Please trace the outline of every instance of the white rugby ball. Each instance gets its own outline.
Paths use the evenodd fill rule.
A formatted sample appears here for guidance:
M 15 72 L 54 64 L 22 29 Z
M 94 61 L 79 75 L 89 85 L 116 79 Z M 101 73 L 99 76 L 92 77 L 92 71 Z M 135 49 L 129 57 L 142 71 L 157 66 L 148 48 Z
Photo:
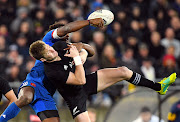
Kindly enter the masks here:
M 114 19 L 114 15 L 110 10 L 100 9 L 101 10 L 97 10 L 92 13 L 88 16 L 88 21 L 89 19 L 102 18 L 104 21 L 104 25 L 109 25 Z

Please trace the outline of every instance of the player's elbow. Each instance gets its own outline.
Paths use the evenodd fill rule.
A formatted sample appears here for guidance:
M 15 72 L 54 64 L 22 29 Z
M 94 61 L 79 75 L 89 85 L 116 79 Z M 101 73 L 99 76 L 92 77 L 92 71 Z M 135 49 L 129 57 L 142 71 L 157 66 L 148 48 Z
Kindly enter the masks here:
M 88 57 L 92 57 L 95 53 L 95 51 L 92 47 L 91 53 L 88 53 Z
M 79 85 L 83 85 L 86 84 L 86 80 L 87 79 L 83 78 L 79 80 Z

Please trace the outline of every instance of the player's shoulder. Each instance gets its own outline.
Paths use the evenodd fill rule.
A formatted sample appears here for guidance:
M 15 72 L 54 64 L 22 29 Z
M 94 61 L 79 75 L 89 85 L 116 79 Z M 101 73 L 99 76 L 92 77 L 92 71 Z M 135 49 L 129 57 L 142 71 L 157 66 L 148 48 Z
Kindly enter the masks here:
M 43 38 L 43 42 L 44 41 L 47 39 L 52 38 L 52 34 L 54 30 L 51 30 L 47 32 Z

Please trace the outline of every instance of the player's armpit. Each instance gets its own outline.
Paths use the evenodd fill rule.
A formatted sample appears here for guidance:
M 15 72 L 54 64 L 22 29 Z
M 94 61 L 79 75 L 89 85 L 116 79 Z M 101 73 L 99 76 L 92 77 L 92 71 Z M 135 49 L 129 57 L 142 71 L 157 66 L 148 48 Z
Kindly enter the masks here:
M 70 72 L 68 78 L 66 82 L 66 84 L 77 85 L 83 85 L 87 82 L 83 81 L 79 81 L 76 77 L 74 73 Z
M 168 120 L 172 122 L 176 119 L 176 114 L 174 113 L 169 112 L 168 115 Z

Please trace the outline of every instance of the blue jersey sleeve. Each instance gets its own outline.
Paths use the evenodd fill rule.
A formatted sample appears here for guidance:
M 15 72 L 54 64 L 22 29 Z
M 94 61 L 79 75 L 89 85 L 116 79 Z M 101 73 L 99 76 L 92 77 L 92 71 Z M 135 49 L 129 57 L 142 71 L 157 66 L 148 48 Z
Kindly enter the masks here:
M 51 46 L 56 42 L 61 40 L 59 39 L 54 39 L 52 35 L 53 35 L 54 30 L 52 30 L 48 32 L 47 33 L 42 40 L 42 41 Z

